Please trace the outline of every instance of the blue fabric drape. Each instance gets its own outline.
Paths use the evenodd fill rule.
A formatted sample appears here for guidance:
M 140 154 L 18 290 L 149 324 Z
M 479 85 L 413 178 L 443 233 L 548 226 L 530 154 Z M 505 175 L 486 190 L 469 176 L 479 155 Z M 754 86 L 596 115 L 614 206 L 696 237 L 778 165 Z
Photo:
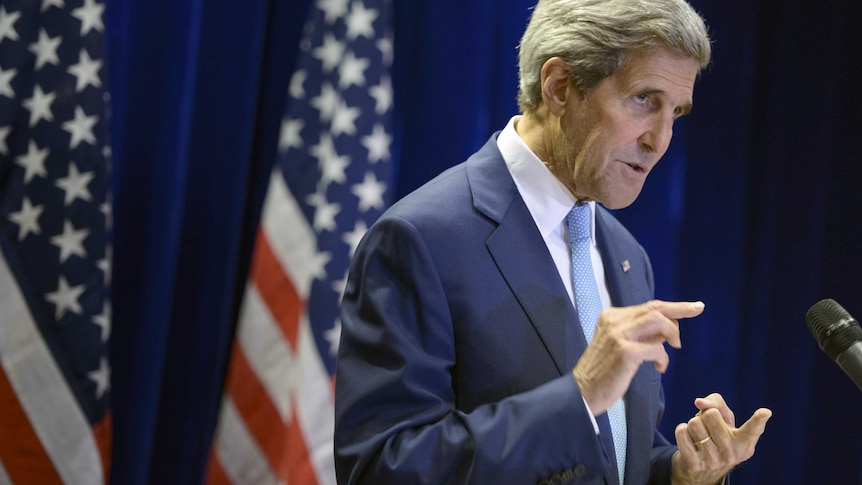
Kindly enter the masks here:
M 692 417 L 694 398 L 716 390 L 726 397 L 742 422 L 760 405 L 776 411 L 754 458 L 735 472 L 735 483 L 862 483 L 860 391 L 817 347 L 805 327 L 804 312 L 820 298 L 832 297 L 858 317 L 862 312 L 856 281 L 862 273 L 862 245 L 856 228 L 862 221 L 862 198 L 856 193 L 862 179 L 857 146 L 862 98 L 858 89 L 862 8 L 853 2 L 691 0 L 707 19 L 714 41 L 714 60 L 696 85 L 694 114 L 677 123 L 673 145 L 633 206 L 616 212 L 652 255 L 660 299 L 702 299 L 708 305 L 702 317 L 682 323 L 683 349 L 671 352 L 671 368 L 666 376 L 667 410 L 662 430 L 672 438 L 674 425 Z M 106 26 L 111 44 L 108 70 L 113 110 L 115 212 L 113 362 L 114 442 L 112 481 L 117 484 L 199 483 L 204 472 L 252 236 L 275 150 L 288 80 L 309 0 L 230 2 L 223 0 L 119 0 L 108 2 Z M 459 163 L 516 113 L 517 72 L 516 47 L 534 0 L 497 1 L 414 0 L 396 3 L 394 77 L 396 112 L 394 158 L 399 164 L 396 195 L 400 197 L 449 166 Z
M 249 246 L 275 149 L 285 90 L 307 4 L 256 0 L 245 3 L 188 1 L 121 1 L 108 4 L 107 27 L 112 43 L 110 76 L 113 87 L 115 178 L 115 275 L 114 286 L 113 382 L 115 399 L 112 483 L 197 483 L 203 473 L 220 398 L 237 303 L 237 291 L 244 281 Z

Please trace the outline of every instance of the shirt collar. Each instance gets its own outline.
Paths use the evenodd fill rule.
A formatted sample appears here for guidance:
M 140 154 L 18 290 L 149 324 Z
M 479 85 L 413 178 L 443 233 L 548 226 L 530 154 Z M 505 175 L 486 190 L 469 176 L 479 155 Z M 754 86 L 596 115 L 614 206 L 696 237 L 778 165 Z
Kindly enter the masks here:
M 497 145 L 520 193 L 538 228 L 543 237 L 547 237 L 554 231 L 558 229 L 577 200 L 571 193 L 550 171 L 545 165 L 531 150 L 516 131 L 515 126 L 521 116 L 513 116 L 497 138 Z M 595 246 L 595 202 L 590 200 L 591 216 L 591 240 Z

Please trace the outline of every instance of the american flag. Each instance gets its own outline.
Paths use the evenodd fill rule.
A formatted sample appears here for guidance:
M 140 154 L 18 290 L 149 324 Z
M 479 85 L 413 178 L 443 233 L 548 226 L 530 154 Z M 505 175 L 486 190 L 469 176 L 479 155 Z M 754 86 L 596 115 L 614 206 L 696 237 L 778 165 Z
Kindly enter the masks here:
M 110 276 L 108 170 L 109 159 L 103 4 L 94 0 L 3 0 L 0 4 L 0 226 L 0 430 L 0 484 L 106 483 L 110 445 L 110 367 L 108 357 L 110 325 L 109 280 Z
M 390 124 L 393 96 L 389 71 L 392 61 L 391 0 L 316 0 L 305 28 L 299 62 L 290 82 L 287 107 L 281 129 L 278 163 L 272 172 L 254 248 L 208 472 L 209 484 L 334 484 L 333 435 L 333 376 L 340 333 L 339 306 L 350 258 L 364 232 L 385 208 L 392 162 Z

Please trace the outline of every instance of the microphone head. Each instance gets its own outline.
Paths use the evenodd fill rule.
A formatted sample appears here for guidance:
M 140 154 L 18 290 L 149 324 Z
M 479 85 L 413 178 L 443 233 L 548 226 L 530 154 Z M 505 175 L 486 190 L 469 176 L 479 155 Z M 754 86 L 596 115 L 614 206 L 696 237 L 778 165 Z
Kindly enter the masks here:
M 824 299 L 811 306 L 806 315 L 806 320 L 808 327 L 821 349 L 833 360 L 855 343 L 862 341 L 862 329 L 857 321 L 840 305 L 832 299 Z

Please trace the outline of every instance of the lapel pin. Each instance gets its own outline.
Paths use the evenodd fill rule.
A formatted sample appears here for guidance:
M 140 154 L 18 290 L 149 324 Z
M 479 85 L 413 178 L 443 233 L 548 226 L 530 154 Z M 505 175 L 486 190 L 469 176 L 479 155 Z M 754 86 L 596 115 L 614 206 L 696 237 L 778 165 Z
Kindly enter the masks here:
M 631 267 L 629 262 L 628 260 L 624 260 L 621 264 L 621 266 L 624 272 L 628 272 L 629 271 Z

